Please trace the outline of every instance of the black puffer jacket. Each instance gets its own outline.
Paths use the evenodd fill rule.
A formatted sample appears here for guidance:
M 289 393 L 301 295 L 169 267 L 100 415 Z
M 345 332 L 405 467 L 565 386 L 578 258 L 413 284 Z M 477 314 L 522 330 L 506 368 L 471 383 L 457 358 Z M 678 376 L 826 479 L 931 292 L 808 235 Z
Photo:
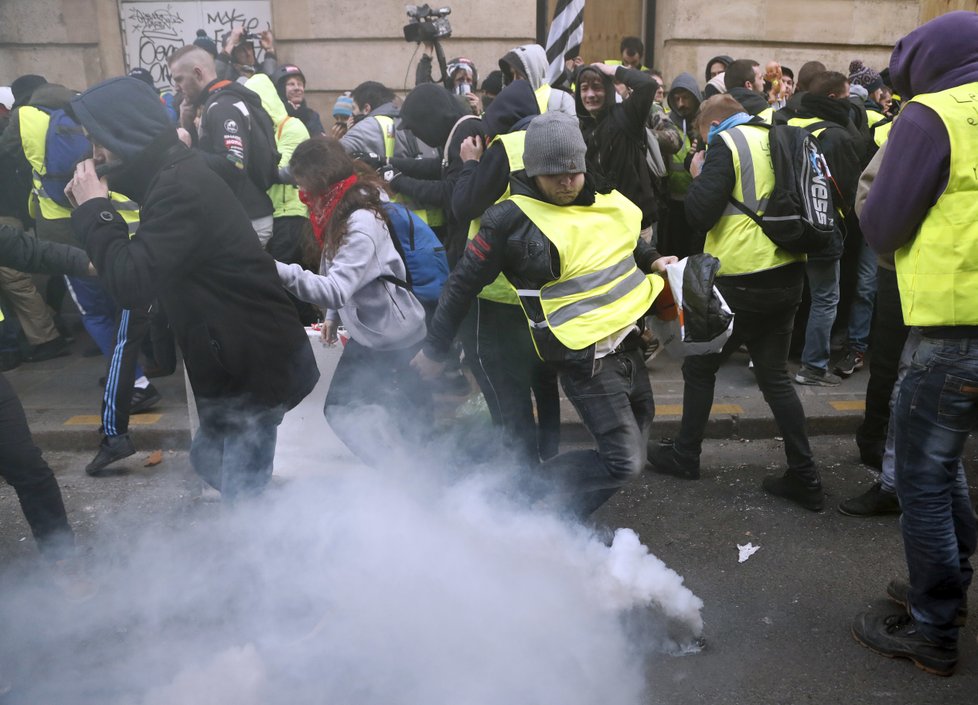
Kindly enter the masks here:
M 642 210 L 642 228 L 647 227 L 657 220 L 657 201 L 651 173 L 646 164 L 646 143 L 645 126 L 653 104 L 658 85 L 648 74 L 619 65 L 613 78 L 602 74 L 606 98 L 606 107 L 596 116 L 592 116 L 586 111 L 580 96 L 580 81 L 575 87 L 575 99 L 582 130 L 587 146 L 587 170 L 598 181 L 618 190 Z M 614 80 L 621 81 L 632 90 L 632 94 L 620 104 L 615 102 Z
M 506 200 L 489 208 L 483 215 L 479 232 L 468 244 L 462 257 L 453 270 L 443 290 L 435 316 L 430 325 L 425 345 L 426 354 L 433 359 L 444 359 L 472 301 L 483 287 L 492 282 L 501 272 L 518 289 L 536 289 L 560 277 L 561 266 L 557 250 L 543 233 L 513 201 Z M 546 361 L 586 360 L 593 358 L 594 346 L 581 350 L 571 350 L 562 345 L 547 329 L 535 329 L 534 335 L 539 352 Z M 652 264 L 660 255 L 636 233 L 635 257 L 638 268 L 647 273 L 652 271 Z M 524 170 L 512 175 L 511 188 L 513 193 L 543 200 Z M 573 205 L 589 205 L 595 202 L 595 188 L 589 176 L 584 188 Z M 527 314 L 542 321 L 542 311 L 527 303 Z

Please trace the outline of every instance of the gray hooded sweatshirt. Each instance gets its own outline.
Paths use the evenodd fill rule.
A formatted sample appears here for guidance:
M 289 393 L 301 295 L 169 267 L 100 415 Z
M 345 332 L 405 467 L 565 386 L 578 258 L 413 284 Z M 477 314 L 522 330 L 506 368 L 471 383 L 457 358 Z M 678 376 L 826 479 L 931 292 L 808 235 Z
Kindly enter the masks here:
M 547 61 L 545 49 L 537 44 L 529 44 L 516 47 L 505 55 L 499 62 L 500 67 L 505 75 L 511 75 L 510 66 L 521 67 L 534 92 L 547 82 L 546 77 L 549 65 Z M 572 94 L 554 88 L 551 92 L 545 111 L 560 111 L 576 118 L 575 100 Z

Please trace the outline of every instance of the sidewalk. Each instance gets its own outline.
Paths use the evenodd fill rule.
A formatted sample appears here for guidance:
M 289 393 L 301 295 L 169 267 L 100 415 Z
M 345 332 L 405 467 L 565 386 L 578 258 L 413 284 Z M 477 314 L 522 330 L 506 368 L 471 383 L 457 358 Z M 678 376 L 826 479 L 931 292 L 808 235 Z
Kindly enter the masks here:
M 106 363 L 103 357 L 83 357 L 81 353 L 92 345 L 82 331 L 72 346 L 71 356 L 40 363 L 25 363 L 5 374 L 19 394 L 36 442 L 44 449 L 82 451 L 90 448 L 94 454 L 99 441 L 101 392 L 98 381 L 105 373 Z M 756 385 L 745 353 L 735 353 L 718 374 L 713 411 L 706 435 L 713 438 L 770 438 L 779 435 L 775 422 Z M 182 364 L 178 366 L 176 374 L 151 380 L 163 396 L 161 403 L 150 412 L 132 417 L 130 430 L 138 451 L 188 449 L 191 431 Z M 796 386 L 809 422 L 809 432 L 813 435 L 853 433 L 861 420 L 868 369 L 864 369 L 834 388 Z M 680 363 L 663 352 L 648 364 L 656 402 L 656 417 L 652 432 L 653 439 L 676 435 L 681 416 L 683 387 Z M 587 440 L 588 436 L 570 404 L 562 400 L 563 438 L 570 442 Z M 798 364 L 789 362 L 792 373 Z

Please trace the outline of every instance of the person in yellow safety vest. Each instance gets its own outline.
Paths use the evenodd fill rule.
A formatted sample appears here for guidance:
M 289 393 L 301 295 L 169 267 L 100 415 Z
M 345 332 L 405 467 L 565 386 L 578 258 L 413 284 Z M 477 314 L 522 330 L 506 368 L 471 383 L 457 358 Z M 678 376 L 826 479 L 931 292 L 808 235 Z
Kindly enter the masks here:
M 552 88 L 546 81 L 548 65 L 545 49 L 536 43 L 516 47 L 504 55 L 499 61 L 499 66 L 503 76 L 503 86 L 508 85 L 515 80 L 523 79 L 528 81 L 533 89 L 537 98 L 540 114 L 550 111 L 560 111 L 576 118 L 575 102 L 572 95 L 564 91 Z
M 795 314 L 803 296 L 805 256 L 785 251 L 774 244 L 754 221 L 730 204 L 731 196 L 761 214 L 776 183 L 769 148 L 769 130 L 758 126 L 759 120 L 747 114 L 732 96 L 721 94 L 706 100 L 701 107 L 698 128 L 708 150 L 697 153 L 690 167 L 694 178 L 686 197 L 687 217 L 695 232 L 706 233 L 703 251 L 721 260 L 716 285 L 735 314 L 733 333 L 720 353 L 685 358 L 683 363 L 684 399 L 681 428 L 673 443 L 653 447 L 650 459 L 656 472 L 686 479 L 699 479 L 702 440 L 713 402 L 716 371 L 729 355 L 745 343 L 752 358 L 754 374 L 783 436 L 789 469 L 782 475 L 767 476 L 762 485 L 767 492 L 793 501 L 810 510 L 820 512 L 825 501 L 806 432 L 804 412 L 787 370 L 787 360 Z
M 867 127 L 870 131 L 876 125 L 883 122 L 886 118 L 880 102 L 883 90 L 883 81 L 881 75 L 873 69 L 865 66 L 861 60 L 856 59 L 850 62 L 848 80 L 854 86 L 861 86 L 866 90 L 867 96 L 864 101 L 867 119 Z
M 682 257 L 694 253 L 690 248 L 691 233 L 685 216 L 684 199 L 692 179 L 687 166 L 699 142 L 694 125 L 694 119 L 701 103 L 699 87 L 694 77 L 688 73 L 682 73 L 673 80 L 667 95 L 670 119 L 682 133 L 683 139 L 682 147 L 674 154 L 668 164 L 669 173 L 666 180 L 668 195 L 665 215 L 659 219 L 658 244 L 660 251 Z
M 549 501 L 566 503 L 566 508 L 582 517 L 588 516 L 625 484 L 640 473 L 645 464 L 645 446 L 654 413 L 654 399 L 640 348 L 640 322 L 665 284 L 656 273 L 676 258 L 663 258 L 639 237 L 641 212 L 618 192 L 599 193 L 585 174 L 586 148 L 576 120 L 556 111 L 535 118 L 527 129 L 523 157 L 524 170 L 512 176 L 511 197 L 487 210 L 480 229 L 447 282 L 424 345 L 412 363 L 427 379 L 436 377 L 468 307 L 481 288 L 503 273 L 516 290 L 539 357 L 557 366 L 564 391 L 595 438 L 597 450 L 565 452 L 543 463 L 534 475 L 545 480 Z
M 622 65 L 645 72 L 650 71 L 643 63 L 645 45 L 640 38 L 635 36 L 627 36 L 622 38 L 619 51 L 621 55 L 621 59 L 609 59 L 604 61 L 605 64 L 615 66 Z
M 903 605 L 858 614 L 851 627 L 855 639 L 881 655 L 909 659 L 923 670 L 942 676 L 952 675 L 958 663 L 958 645 L 972 579 L 971 561 L 978 537 L 966 470 L 961 460 L 968 436 L 978 427 L 978 222 L 975 207 L 978 202 L 978 141 L 975 137 L 978 88 L 978 13 L 959 11 L 938 16 L 897 41 L 889 63 L 893 88 L 907 99 L 889 135 L 879 169 L 859 218 L 869 245 L 880 254 L 893 253 L 904 321 L 911 329 L 903 354 L 910 361 L 895 397 L 891 419 L 895 444 L 895 485 L 902 513 L 900 524 L 910 582 L 902 583 Z
M 824 71 L 813 76 L 799 102 L 796 114 L 788 120 L 787 125 L 807 129 L 817 140 L 825 157 L 832 180 L 830 187 L 834 207 L 837 213 L 835 233 L 831 243 L 819 252 L 809 254 L 806 269 L 811 300 L 800 367 L 794 378 L 797 384 L 816 386 L 837 386 L 841 381 L 840 375 L 849 376 L 862 365 L 862 358 L 868 346 L 869 325 L 872 314 L 872 294 L 875 289 L 875 257 L 868 251 L 861 253 L 869 259 L 865 264 L 872 281 L 868 303 L 855 298 L 849 320 L 850 337 L 848 354 L 836 365 L 836 374 L 830 371 L 831 331 L 837 316 L 840 297 L 840 260 L 843 254 L 844 233 L 848 232 L 857 247 L 861 245 L 858 230 L 852 214 L 859 177 L 863 167 L 864 143 L 861 135 L 850 119 L 849 84 L 845 74 L 833 71 Z
M 733 62 L 728 66 L 724 75 L 724 83 L 728 94 L 740 103 L 744 111 L 751 115 L 756 115 L 768 124 L 772 124 L 774 111 L 764 94 L 764 77 L 763 70 L 757 61 L 746 59 L 740 59 Z
M 537 358 L 516 291 L 501 273 L 494 281 L 482 289 L 469 313 L 459 337 L 491 413 L 494 424 L 515 440 L 524 456 L 532 460 L 546 460 L 558 453 L 560 430 L 559 390 L 555 370 Z M 525 129 L 539 113 L 533 90 L 525 80 L 516 80 L 503 89 L 486 112 L 484 122 L 491 139 L 486 149 L 476 138 L 468 138 L 461 146 L 463 168 L 453 192 L 452 206 L 455 216 L 461 220 L 470 220 L 469 240 L 478 234 L 482 215 L 488 208 L 510 196 L 510 175 L 522 170 Z

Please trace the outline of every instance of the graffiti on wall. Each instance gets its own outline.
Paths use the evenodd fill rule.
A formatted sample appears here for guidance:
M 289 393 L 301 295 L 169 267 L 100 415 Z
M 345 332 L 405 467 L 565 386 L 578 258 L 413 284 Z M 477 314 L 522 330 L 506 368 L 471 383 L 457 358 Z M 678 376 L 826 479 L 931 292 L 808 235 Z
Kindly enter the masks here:
M 158 88 L 164 88 L 170 85 L 170 75 L 167 64 L 167 58 L 184 45 L 192 43 L 201 28 L 220 47 L 226 35 L 234 28 L 243 26 L 248 34 L 257 35 L 271 27 L 270 0 L 171 0 L 167 2 L 143 2 L 136 0 L 120 0 L 120 18 L 123 29 L 127 70 L 142 66 L 150 72 Z M 258 60 L 262 59 L 263 53 L 256 38 L 254 43 Z

